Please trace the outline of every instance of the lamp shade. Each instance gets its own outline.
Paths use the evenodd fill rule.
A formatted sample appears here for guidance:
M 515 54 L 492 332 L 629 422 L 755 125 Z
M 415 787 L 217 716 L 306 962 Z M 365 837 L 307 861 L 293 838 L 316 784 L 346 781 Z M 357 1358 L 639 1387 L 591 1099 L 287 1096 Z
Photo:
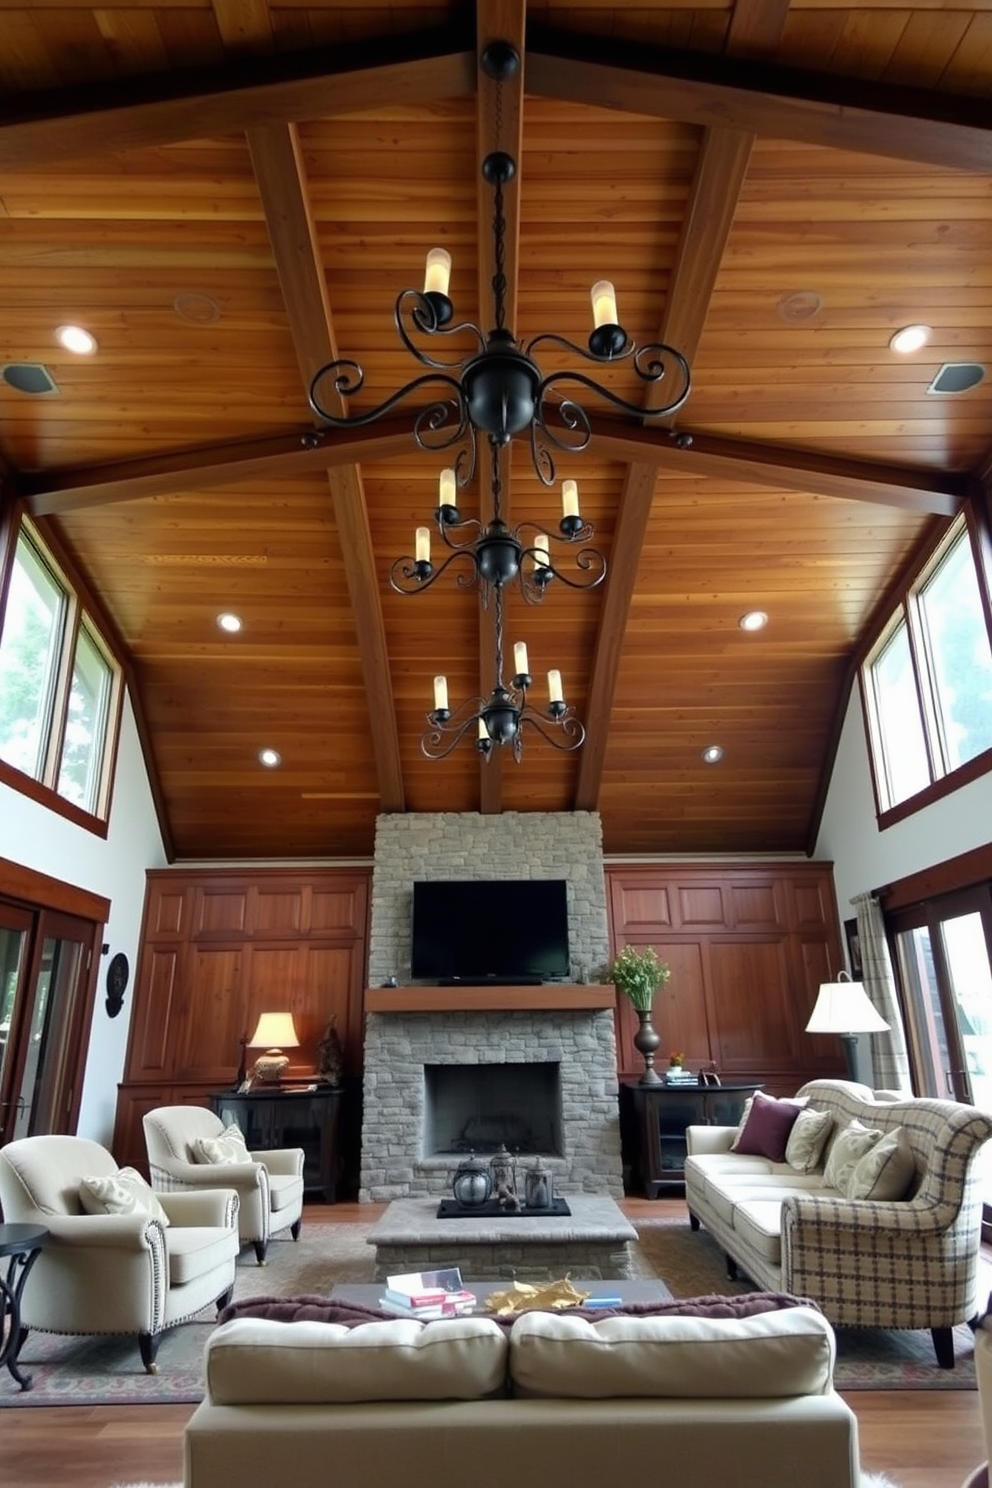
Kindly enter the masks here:
M 266 1012 L 260 1015 L 254 1034 L 249 1041 L 249 1046 L 272 1048 L 298 1047 L 299 1043 L 292 1015 L 288 1012 Z
M 806 1032 L 823 1034 L 830 1033 L 842 1035 L 888 1031 L 889 1026 L 868 998 L 862 983 L 847 979 L 820 984 L 815 1006 L 806 1027 Z

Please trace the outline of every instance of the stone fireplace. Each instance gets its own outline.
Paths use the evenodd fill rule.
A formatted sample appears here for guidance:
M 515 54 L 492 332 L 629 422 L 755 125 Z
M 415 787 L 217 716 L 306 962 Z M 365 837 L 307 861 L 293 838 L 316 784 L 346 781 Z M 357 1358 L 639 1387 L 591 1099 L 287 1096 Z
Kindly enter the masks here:
M 538 1156 L 552 1170 L 558 1191 L 622 1196 L 613 993 L 599 985 L 609 956 L 600 822 L 596 813 L 478 815 L 441 813 L 379 817 L 373 878 L 370 971 L 365 1047 L 361 1196 L 366 1202 L 449 1193 L 454 1170 L 470 1149 L 482 1158 L 503 1140 L 524 1169 Z M 409 973 L 411 888 L 416 879 L 563 878 L 567 882 L 572 983 L 535 988 L 428 988 L 412 984 Z

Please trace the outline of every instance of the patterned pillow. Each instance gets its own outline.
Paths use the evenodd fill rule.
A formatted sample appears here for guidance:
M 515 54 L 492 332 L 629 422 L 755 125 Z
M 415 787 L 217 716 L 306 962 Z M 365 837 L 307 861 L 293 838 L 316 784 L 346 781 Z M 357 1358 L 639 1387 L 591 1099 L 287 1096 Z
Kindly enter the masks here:
M 95 1215 L 119 1215 L 138 1214 L 157 1219 L 166 1227 L 170 1222 L 156 1195 L 140 1173 L 128 1166 L 111 1176 L 84 1179 L 80 1181 L 79 1196 L 84 1213 Z
M 826 1143 L 834 1123 L 832 1113 L 807 1109 L 800 1112 L 789 1135 L 785 1156 L 786 1162 L 800 1173 L 807 1174 L 816 1170 L 821 1161 Z
M 247 1164 L 253 1161 L 247 1148 L 244 1136 L 237 1124 L 233 1123 L 226 1127 L 224 1133 L 214 1138 L 197 1138 L 192 1145 L 193 1162 L 218 1165 L 230 1163 L 239 1164 Z
M 824 1185 L 835 1190 L 846 1197 L 850 1180 L 855 1167 L 866 1154 L 882 1139 L 884 1133 L 879 1130 L 865 1128 L 859 1121 L 853 1121 L 837 1133 L 830 1147 L 824 1171 Z
M 902 1127 L 883 1136 L 857 1163 L 850 1175 L 847 1187 L 847 1199 L 864 1199 L 880 1201 L 900 1200 L 905 1197 L 915 1174 L 915 1159 Z

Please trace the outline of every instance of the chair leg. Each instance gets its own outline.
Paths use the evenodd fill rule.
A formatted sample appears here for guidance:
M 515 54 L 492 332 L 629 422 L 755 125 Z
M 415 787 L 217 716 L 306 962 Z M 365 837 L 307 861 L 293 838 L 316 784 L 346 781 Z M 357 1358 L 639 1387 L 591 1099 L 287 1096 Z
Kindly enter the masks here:
M 291 1226 L 291 1235 L 294 1242 L 298 1240 L 301 1231 L 302 1223 L 302 1217 Z
M 739 1280 L 739 1270 L 736 1262 L 728 1253 L 725 1257 L 726 1263 L 727 1276 L 729 1280 L 734 1281 Z
M 216 1304 L 217 1312 L 219 1313 L 230 1304 L 233 1298 L 234 1287 L 233 1283 L 217 1300 Z
M 155 1374 L 159 1371 L 155 1361 L 162 1333 L 151 1334 L 142 1332 L 139 1336 L 139 1349 L 142 1362 L 147 1373 Z
M 935 1327 L 930 1329 L 938 1365 L 943 1369 L 952 1369 L 955 1365 L 955 1355 L 953 1339 L 953 1330 L 949 1327 Z
M 266 1264 L 267 1240 L 256 1240 L 252 1242 L 255 1252 L 258 1266 L 263 1266 Z
M 689 1217 L 690 1228 L 692 1232 L 698 1232 L 700 1229 L 700 1221 L 690 1210 Z

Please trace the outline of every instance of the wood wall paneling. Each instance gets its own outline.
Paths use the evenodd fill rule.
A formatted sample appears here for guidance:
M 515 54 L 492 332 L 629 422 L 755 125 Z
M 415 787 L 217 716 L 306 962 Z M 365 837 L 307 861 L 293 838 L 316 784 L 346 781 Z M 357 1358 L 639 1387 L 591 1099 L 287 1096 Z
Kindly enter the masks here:
M 810 1038 L 804 1031 L 820 982 L 829 979 L 842 961 L 839 924 L 830 863 L 787 864 L 607 866 L 607 879 L 612 951 L 625 943 L 652 944 L 673 971 L 668 985 L 655 999 L 653 1022 L 662 1039 L 655 1064 L 660 1067 L 671 1050 L 681 1049 L 690 1068 L 712 1062 L 726 1078 L 761 1081 L 772 1094 L 790 1094 L 807 1079 L 844 1072 L 843 1055 L 838 1040 Z M 626 998 L 617 999 L 618 1061 L 621 1075 L 639 1076 L 644 1065 L 632 1042 L 638 1021 Z
M 297 1081 L 313 1078 L 318 1062 L 318 1044 L 332 1016 L 344 1048 L 346 1076 L 360 1074 L 370 871 L 365 869 L 253 870 L 214 872 L 199 870 L 158 870 L 149 873 L 133 1015 L 115 1132 L 117 1160 L 141 1164 L 144 1148 L 141 1115 L 159 1103 L 206 1103 L 211 1090 L 231 1088 L 238 1067 L 241 1037 L 251 1035 L 262 1011 L 291 1011 L 301 1043 L 291 1052 L 287 1078 Z M 247 1049 L 248 1067 L 259 1050 Z

